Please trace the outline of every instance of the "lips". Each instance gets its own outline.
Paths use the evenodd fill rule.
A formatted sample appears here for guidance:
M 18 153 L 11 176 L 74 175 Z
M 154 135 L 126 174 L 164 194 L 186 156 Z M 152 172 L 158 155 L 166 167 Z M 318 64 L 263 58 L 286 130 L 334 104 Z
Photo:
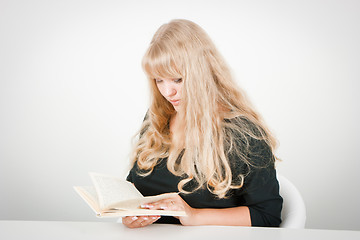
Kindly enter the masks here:
M 169 100 L 170 103 L 174 106 L 178 106 L 180 101 L 181 100 Z

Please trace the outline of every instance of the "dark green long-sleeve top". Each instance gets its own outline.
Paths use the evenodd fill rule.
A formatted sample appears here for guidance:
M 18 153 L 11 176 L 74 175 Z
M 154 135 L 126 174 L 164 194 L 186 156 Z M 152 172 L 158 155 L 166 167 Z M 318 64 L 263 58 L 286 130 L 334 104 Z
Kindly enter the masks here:
M 250 213 L 252 226 L 257 226 L 276 227 L 280 225 L 281 221 L 282 198 L 279 194 L 279 185 L 276 176 L 276 171 L 274 167 L 274 157 L 268 145 L 263 141 L 252 139 L 249 141 L 252 154 L 250 157 L 251 162 L 258 167 L 250 167 L 250 172 L 245 178 L 243 187 L 239 189 L 230 190 L 226 198 L 220 199 L 213 194 L 205 187 L 198 190 L 190 194 L 179 194 L 192 208 L 228 208 L 242 206 L 248 206 Z M 166 167 L 166 158 L 159 161 L 150 175 L 144 177 L 137 174 L 139 170 L 136 163 L 129 173 L 127 180 L 133 183 L 136 187 L 144 196 L 148 196 L 171 192 L 178 192 L 177 186 L 181 178 L 172 174 Z M 229 154 L 228 158 L 231 164 L 233 173 L 241 173 L 247 168 L 242 161 L 233 154 Z M 156 223 L 180 223 L 179 220 L 173 217 L 167 217 L 163 216 Z

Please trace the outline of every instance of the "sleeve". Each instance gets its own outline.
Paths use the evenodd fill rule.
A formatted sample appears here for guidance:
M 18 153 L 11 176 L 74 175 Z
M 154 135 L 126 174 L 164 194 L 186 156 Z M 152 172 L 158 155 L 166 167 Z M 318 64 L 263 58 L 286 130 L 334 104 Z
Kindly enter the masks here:
M 132 175 L 131 170 L 126 178 L 127 181 L 132 182 L 133 182 L 132 177 L 131 173 Z
M 250 172 L 245 177 L 243 187 L 235 191 L 236 196 L 241 199 L 242 205 L 248 206 L 250 212 L 251 222 L 252 226 L 277 227 L 281 224 L 281 213 L 283 200 L 279 193 L 279 185 L 276 176 L 276 171 L 274 165 L 274 157 L 269 146 L 263 141 L 253 139 L 250 142 L 250 147 L 251 153 L 249 158 L 251 162 Z
M 245 205 L 249 208 L 252 226 L 278 227 L 280 225 L 281 221 L 282 197 L 279 194 L 279 186 L 276 177 L 275 168 L 271 171 L 264 169 L 259 170 L 255 170 L 249 177 L 251 179 L 247 181 L 246 191 L 243 197 L 244 197 Z

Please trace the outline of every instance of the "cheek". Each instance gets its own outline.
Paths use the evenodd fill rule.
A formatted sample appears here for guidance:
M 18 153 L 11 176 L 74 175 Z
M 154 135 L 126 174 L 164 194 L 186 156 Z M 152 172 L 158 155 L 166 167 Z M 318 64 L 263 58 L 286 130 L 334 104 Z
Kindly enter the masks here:
M 165 97 L 164 94 L 164 87 L 161 86 L 163 85 L 156 85 L 158 90 L 159 91 L 161 95 Z
M 180 86 L 177 88 L 177 92 L 179 96 L 181 96 L 182 90 L 182 86 Z

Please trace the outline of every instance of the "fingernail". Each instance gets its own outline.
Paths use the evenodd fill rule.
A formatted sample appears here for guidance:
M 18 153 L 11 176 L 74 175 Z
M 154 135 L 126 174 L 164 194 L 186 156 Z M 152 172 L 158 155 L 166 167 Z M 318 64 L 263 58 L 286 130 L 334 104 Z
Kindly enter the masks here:
M 131 218 L 133 219 L 131 220 L 137 220 L 139 218 L 135 216 Z
M 143 220 L 148 220 L 148 217 L 144 217 Z
M 144 204 L 140 205 L 141 208 L 149 208 L 154 207 L 152 205 Z

